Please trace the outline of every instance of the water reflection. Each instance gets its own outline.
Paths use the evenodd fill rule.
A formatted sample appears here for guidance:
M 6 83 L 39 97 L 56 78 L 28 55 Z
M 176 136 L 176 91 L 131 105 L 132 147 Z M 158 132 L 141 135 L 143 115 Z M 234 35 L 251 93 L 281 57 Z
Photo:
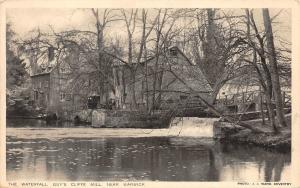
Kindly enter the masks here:
M 131 138 L 101 138 L 97 139 L 79 138 L 71 138 L 55 140 L 41 139 L 23 139 L 7 137 L 7 180 L 13 180 L 28 179 L 35 180 L 57 180 L 74 181 L 78 180 L 87 181 L 127 180 L 174 181 L 260 181 L 289 181 L 290 163 L 290 155 L 288 154 L 270 152 L 258 147 L 249 147 L 215 142 L 209 138 L 165 137 Z
M 246 179 L 250 181 L 255 181 L 259 180 L 268 182 L 273 181 L 290 181 L 290 164 L 291 158 L 290 154 L 280 153 L 273 151 L 267 151 L 261 148 L 253 146 L 238 145 L 230 144 L 220 144 L 222 160 L 223 164 L 223 175 L 222 180 L 226 180 L 230 179 L 233 180 L 237 180 Z
M 6 123 L 8 127 L 21 128 L 27 128 L 25 127 L 32 128 L 40 128 L 53 127 L 51 128 L 58 127 L 73 127 L 71 128 L 78 127 L 89 127 L 89 125 L 85 124 L 78 124 L 76 127 L 73 122 L 72 122 L 53 121 L 48 123 L 44 120 L 38 119 L 26 119 L 16 118 L 14 119 L 9 119 L 5 120 L 7 121 Z

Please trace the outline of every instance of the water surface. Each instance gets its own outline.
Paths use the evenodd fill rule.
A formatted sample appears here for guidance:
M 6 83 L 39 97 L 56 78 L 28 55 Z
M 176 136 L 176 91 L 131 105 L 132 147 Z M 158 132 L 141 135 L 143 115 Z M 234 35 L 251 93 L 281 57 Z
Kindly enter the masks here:
M 102 136 L 90 138 L 87 134 L 85 137 L 55 137 L 49 134 L 49 138 L 43 138 L 35 137 L 34 138 L 18 136 L 22 133 L 7 135 L 7 151 L 6 155 L 7 169 L 7 180 L 20 180 L 67 181 L 106 181 L 110 180 L 115 181 L 131 180 L 162 181 L 281 181 L 290 182 L 290 154 L 280 153 L 270 151 L 254 146 L 244 146 L 216 142 L 210 137 L 193 137 L 193 124 L 186 127 L 177 127 L 177 130 L 184 134 L 174 134 L 169 136 L 125 137 L 112 137 Z M 36 121 L 24 122 L 21 124 L 29 126 L 15 125 L 11 125 L 14 127 L 22 127 L 22 130 L 27 130 L 33 127 L 47 135 L 47 128 L 42 126 Z M 212 126 L 204 125 L 202 121 L 197 120 L 198 124 L 195 129 L 199 129 L 204 130 L 205 134 L 211 135 Z M 70 127 L 62 130 L 80 131 L 85 130 Z M 50 127 L 58 132 L 63 129 L 57 127 Z M 17 128 L 10 128 L 10 132 L 19 130 Z M 111 129 L 112 134 L 116 131 L 123 131 L 121 130 Z M 171 132 L 174 130 L 162 130 Z M 192 136 L 188 137 L 189 132 Z

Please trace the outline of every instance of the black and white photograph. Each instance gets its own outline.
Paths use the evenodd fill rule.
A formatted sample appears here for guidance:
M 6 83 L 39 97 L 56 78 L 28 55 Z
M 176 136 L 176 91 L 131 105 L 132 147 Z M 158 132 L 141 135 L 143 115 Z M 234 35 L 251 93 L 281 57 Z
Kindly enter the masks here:
M 47 182 L 83 182 L 82 186 L 111 186 L 116 185 L 137 187 L 149 182 L 237 182 L 233 185 L 272 185 L 290 186 L 294 176 L 292 168 L 292 131 L 295 125 L 292 121 L 294 111 L 292 103 L 292 75 L 293 53 L 292 26 L 293 8 L 277 8 L 224 8 L 204 7 L 160 8 L 143 7 L 131 8 L 95 7 L 5 7 L 4 29 L 5 57 L 3 63 L 5 79 L 1 80 L 5 86 L 2 91 L 5 103 L 1 121 L 5 135 L 2 139 L 5 168 L 1 168 L 6 178 L 7 187 L 49 187 L 61 185 Z

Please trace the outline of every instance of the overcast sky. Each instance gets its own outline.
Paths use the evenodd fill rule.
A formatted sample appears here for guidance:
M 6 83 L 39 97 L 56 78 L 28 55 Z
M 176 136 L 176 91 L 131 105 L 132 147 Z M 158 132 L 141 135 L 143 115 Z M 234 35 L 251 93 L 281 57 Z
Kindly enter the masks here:
M 26 35 L 30 31 L 34 29 L 39 28 L 44 31 L 49 30 L 50 24 L 57 31 L 74 28 L 79 29 L 88 29 L 93 27 L 92 23 L 93 19 L 92 14 L 89 10 L 77 9 L 57 9 L 35 8 L 27 8 L 23 9 L 7 9 L 7 21 L 11 22 L 14 30 L 17 33 L 22 37 Z
M 12 27 L 19 37 L 26 37 L 30 31 L 34 29 L 39 28 L 43 31 L 48 31 L 51 25 L 57 32 L 59 31 L 76 28 L 77 29 L 90 30 L 94 30 L 94 18 L 90 9 L 69 9 L 63 8 L 59 9 L 41 8 L 16 8 L 14 9 L 7 9 L 7 21 L 12 23 Z M 280 23 L 280 27 L 278 27 L 279 24 L 272 27 L 276 35 L 279 35 L 289 41 L 291 41 L 291 13 L 289 9 L 284 9 L 281 13 L 275 20 Z M 120 34 L 121 32 L 125 32 L 125 28 L 120 23 L 109 26 L 111 27 L 107 29 L 106 33 L 108 33 L 112 36 L 116 34 Z M 261 11 L 262 10 L 258 9 L 255 14 L 258 21 L 261 22 Z M 276 14 L 281 10 L 277 9 L 270 9 L 271 16 Z

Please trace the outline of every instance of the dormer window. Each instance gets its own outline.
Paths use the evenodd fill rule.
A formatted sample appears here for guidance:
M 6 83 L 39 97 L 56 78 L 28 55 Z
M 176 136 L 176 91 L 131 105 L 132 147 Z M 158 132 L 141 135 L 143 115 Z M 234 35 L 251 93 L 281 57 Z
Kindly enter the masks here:
M 177 49 L 173 48 L 171 49 L 170 50 L 170 56 L 173 57 L 177 57 L 178 53 Z

